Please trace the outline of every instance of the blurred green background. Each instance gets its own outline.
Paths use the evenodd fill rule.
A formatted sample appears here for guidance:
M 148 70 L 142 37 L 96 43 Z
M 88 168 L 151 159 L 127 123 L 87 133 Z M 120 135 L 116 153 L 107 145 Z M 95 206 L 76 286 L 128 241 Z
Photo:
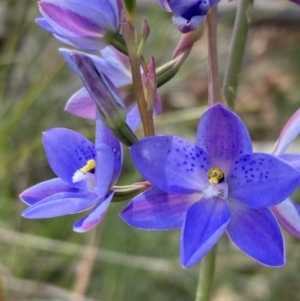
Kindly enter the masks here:
M 18 196 L 25 188 L 54 176 L 46 161 L 41 142 L 41 132 L 52 127 L 66 127 L 76 130 L 92 140 L 94 136 L 94 122 L 77 118 L 63 111 L 66 101 L 82 84 L 66 65 L 57 51 L 57 47 L 66 47 L 36 25 L 34 19 L 40 15 L 35 0 L 1 0 L 0 5 L 0 205 L 0 300 L 18 301 L 23 300 L 89 300 L 118 301 L 137 300 L 174 301 L 193 300 L 197 282 L 199 265 L 187 270 L 181 269 L 179 261 L 179 231 L 161 232 L 147 232 L 131 228 L 123 223 L 118 215 L 126 203 L 111 205 L 104 220 L 97 229 L 85 234 L 77 234 L 72 231 L 72 225 L 80 216 L 70 216 L 46 220 L 25 220 L 20 215 L 26 206 L 19 201 Z M 254 20 L 249 36 L 237 99 L 236 108 L 249 129 L 257 149 L 270 151 L 282 127 L 291 115 L 300 106 L 300 11 L 291 3 L 285 0 L 278 0 L 278 7 L 270 0 L 261 1 L 254 13 Z M 283 300 L 295 301 L 300 300 L 300 242 L 286 233 L 287 265 L 280 269 L 271 269 L 258 264 L 232 246 L 224 236 L 219 245 L 212 301 L 236 301 L 241 300 L 260 301 Z M 207 58 L 206 36 L 196 46 L 176 77 L 159 90 L 163 98 L 164 115 L 156 120 L 157 132 L 174 134 L 193 140 L 200 115 L 207 100 L 206 62 Z M 159 65 L 169 60 L 180 35 L 172 25 L 170 15 L 162 11 L 154 1 L 139 3 L 138 28 L 142 15 L 147 18 L 151 31 L 145 55 L 148 60 L 152 54 Z M 234 17 L 234 2 L 221 1 L 220 11 L 219 36 L 220 72 L 223 75 Z M 128 184 L 142 179 L 133 167 L 126 150 L 125 164 L 119 184 Z M 294 150 L 300 150 L 299 141 L 294 144 Z

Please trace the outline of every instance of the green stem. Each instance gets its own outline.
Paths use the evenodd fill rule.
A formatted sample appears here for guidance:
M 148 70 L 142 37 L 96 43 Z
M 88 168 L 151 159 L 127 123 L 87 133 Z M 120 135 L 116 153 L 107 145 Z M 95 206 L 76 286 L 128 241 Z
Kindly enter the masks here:
M 141 59 L 138 55 L 136 51 L 135 36 L 135 29 L 131 23 L 124 19 L 122 22 L 124 22 L 122 29 L 122 34 L 128 51 L 128 55 L 131 67 L 132 77 L 134 92 L 137 103 L 140 113 L 145 137 L 155 135 L 154 128 L 152 108 L 148 108 L 147 102 L 144 93 L 142 80 L 141 75 L 140 67 L 141 63 Z
M 234 104 L 238 83 L 239 75 L 241 68 L 242 61 L 244 53 L 247 36 L 248 31 L 251 20 L 253 4 L 254 0 L 239 0 L 236 15 L 232 36 L 230 44 L 229 53 L 227 62 L 222 90 L 229 107 L 234 108 Z
M 200 267 L 199 278 L 196 294 L 195 301 L 208 301 L 210 297 L 210 293 L 212 285 L 214 271 L 215 265 L 215 261 L 217 245 L 215 245 L 211 251 L 202 259 Z
M 113 46 L 119 51 L 125 55 L 128 56 L 128 52 L 126 46 L 126 45 L 123 38 L 120 34 L 116 34 L 118 35 L 113 35 L 113 37 L 110 42 L 112 46 Z
M 208 81 L 209 85 L 208 98 L 208 105 L 211 106 L 216 103 L 220 100 L 220 93 L 219 78 L 218 65 L 217 42 L 217 5 L 210 10 L 207 16 L 208 40 Z

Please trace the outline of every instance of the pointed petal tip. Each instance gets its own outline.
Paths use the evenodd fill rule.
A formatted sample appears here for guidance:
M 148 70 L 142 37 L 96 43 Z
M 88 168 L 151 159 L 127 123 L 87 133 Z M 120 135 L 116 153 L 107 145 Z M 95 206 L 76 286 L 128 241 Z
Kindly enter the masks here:
M 200 261 L 202 260 L 191 260 L 194 258 L 188 258 L 190 259 L 183 258 L 185 259 L 181 259 L 181 264 L 182 268 L 186 269 L 190 268 L 198 263 L 202 262 Z
M 30 207 L 28 207 L 28 208 L 24 210 L 21 214 L 22 217 L 28 219 L 36 219 L 30 215 L 30 210 L 29 212 Z
M 80 225 L 74 224 L 73 227 L 73 231 L 77 233 L 84 233 L 90 230 L 91 229 L 85 229 L 85 228 L 78 226 Z

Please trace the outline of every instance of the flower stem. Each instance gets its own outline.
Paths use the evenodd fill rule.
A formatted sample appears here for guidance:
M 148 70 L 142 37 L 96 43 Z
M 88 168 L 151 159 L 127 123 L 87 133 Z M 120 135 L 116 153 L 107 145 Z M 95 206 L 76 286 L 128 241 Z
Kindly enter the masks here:
M 210 297 L 210 292 L 211 290 L 214 271 L 215 265 L 215 259 L 216 255 L 217 245 L 215 245 L 209 253 L 202 259 L 200 267 L 199 277 L 197 289 L 196 294 L 195 301 L 208 301 Z
M 229 107 L 233 108 L 236 95 L 237 88 L 239 76 L 247 38 L 247 35 L 251 19 L 253 4 L 254 0 L 239 0 L 236 15 L 232 36 L 230 44 L 229 53 L 227 62 L 222 90 Z
M 148 106 L 143 89 L 143 85 L 142 81 L 140 68 L 141 64 L 141 59 L 137 53 L 135 41 L 135 30 L 132 24 L 126 20 L 125 16 L 123 16 L 122 23 L 123 24 L 122 29 L 122 34 L 128 51 L 128 55 L 131 67 L 133 84 L 134 92 L 138 107 L 140 112 L 144 133 L 145 137 L 154 135 L 155 134 L 154 130 L 154 126 L 152 108 Z
M 217 5 L 210 10 L 207 16 L 208 38 L 208 80 L 209 84 L 208 95 L 208 101 L 209 107 L 216 103 L 220 100 L 220 93 L 219 78 L 218 65 L 217 42 L 217 21 L 216 23 L 217 15 Z

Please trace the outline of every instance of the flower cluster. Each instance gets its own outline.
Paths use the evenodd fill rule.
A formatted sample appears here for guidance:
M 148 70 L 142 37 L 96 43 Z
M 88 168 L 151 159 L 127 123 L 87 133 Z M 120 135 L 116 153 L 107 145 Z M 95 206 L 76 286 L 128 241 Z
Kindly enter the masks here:
M 102 219 L 110 204 L 121 190 L 124 194 L 124 200 L 131 200 L 119 215 L 128 225 L 145 230 L 164 230 L 181 229 L 180 248 L 180 259 L 183 267 L 190 267 L 200 261 L 226 233 L 233 244 L 246 254 L 260 263 L 272 267 L 285 265 L 285 249 L 283 236 L 278 221 L 294 236 L 300 237 L 300 208 L 289 197 L 300 184 L 300 154 L 285 154 L 287 147 L 300 133 L 300 110 L 296 112 L 284 128 L 272 153 L 254 153 L 249 133 L 242 121 L 235 113 L 220 103 L 214 103 L 200 118 L 195 143 L 173 135 L 154 135 L 138 140 L 134 133 L 141 122 L 151 129 L 153 122 L 152 116 L 162 112 L 161 100 L 157 88 L 173 77 L 201 34 L 196 31 L 185 35 L 176 48 L 174 58 L 161 68 L 155 69 L 154 58 L 147 65 L 141 51 L 149 33 L 145 20 L 141 44 L 136 46 L 136 32 L 124 12 L 129 11 L 120 0 L 41 0 L 39 6 L 43 18 L 36 19 L 38 24 L 64 43 L 77 47 L 82 51 L 62 48 L 60 52 L 68 65 L 82 81 L 83 87 L 68 100 L 65 110 L 79 117 L 95 120 L 95 145 L 78 133 L 64 128 L 53 128 L 45 131 L 43 137 L 44 149 L 50 166 L 57 177 L 30 187 L 20 194 L 21 200 L 29 206 L 23 213 L 24 218 L 35 219 L 51 218 L 91 210 L 74 224 L 74 232 L 85 232 L 96 226 Z M 220 0 L 157 0 L 161 7 L 172 13 L 175 26 L 183 33 L 195 30 L 205 21 L 205 16 L 213 6 L 217 5 Z M 132 189 L 124 190 L 116 185 L 121 172 L 123 154 L 121 142 L 128 146 L 134 165 L 147 182 L 140 185 L 141 190 L 134 190 L 135 184 L 129 185 Z M 87 50 L 94 51 L 94 54 L 82 52 Z

